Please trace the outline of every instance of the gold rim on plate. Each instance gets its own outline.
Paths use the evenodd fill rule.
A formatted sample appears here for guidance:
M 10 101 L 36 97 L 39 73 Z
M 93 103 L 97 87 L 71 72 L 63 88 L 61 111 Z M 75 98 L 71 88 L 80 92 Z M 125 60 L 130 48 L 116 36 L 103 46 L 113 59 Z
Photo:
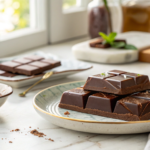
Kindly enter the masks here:
M 79 82 L 86 82 L 84 81 L 76 81 L 74 82 L 67 82 L 69 83 L 55 85 L 42 90 L 35 95 L 33 99 L 33 104 L 34 108 L 42 112 L 43 113 L 44 113 L 51 116 L 67 120 L 75 121 L 79 122 L 88 123 L 94 123 L 109 124 L 129 124 L 144 123 L 149 123 L 150 121 L 150 120 L 138 121 L 134 121 L 120 122 L 108 122 L 94 121 L 86 120 L 76 119 L 64 117 L 58 116 L 47 112 L 40 108 L 36 105 L 35 100 L 36 96 L 43 92 L 44 91 L 50 88 L 51 88 L 62 85 L 74 83 Z

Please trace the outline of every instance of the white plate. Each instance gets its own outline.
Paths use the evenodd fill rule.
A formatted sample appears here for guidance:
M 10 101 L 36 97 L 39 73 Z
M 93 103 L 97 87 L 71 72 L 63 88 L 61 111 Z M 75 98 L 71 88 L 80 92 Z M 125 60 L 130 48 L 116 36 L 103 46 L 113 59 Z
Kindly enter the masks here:
M 94 41 L 92 40 L 87 41 L 74 45 L 72 48 L 73 53 L 76 58 L 82 60 L 96 62 L 101 63 L 116 64 L 133 62 L 138 60 L 138 58 L 139 50 L 140 50 L 145 49 L 150 47 L 150 41 L 149 43 L 150 35 L 150 34 L 145 32 L 128 32 L 124 33 L 120 33 L 117 37 L 121 39 L 125 39 L 129 45 L 130 44 L 135 45 L 138 49 L 138 50 L 126 50 L 111 48 L 106 49 L 100 48 L 93 48 L 89 46 L 89 42 Z
M 150 120 L 142 121 L 132 121 L 128 122 L 126 121 L 120 120 L 104 117 L 73 111 L 69 110 L 70 114 L 69 116 L 64 115 L 64 113 L 68 110 L 60 108 L 58 106 L 61 96 L 64 91 L 72 89 L 84 85 L 85 82 L 81 81 L 79 82 L 75 82 L 58 85 L 52 87 L 46 88 L 48 89 L 43 90 L 36 95 L 33 100 L 33 105 L 36 111 L 44 118 L 52 123 L 61 127 L 69 129 L 78 131 L 94 133 L 109 134 L 129 134 L 138 133 L 149 132 L 150 130 Z
M 29 55 L 37 55 L 41 56 L 45 58 L 48 58 L 56 60 L 60 60 L 61 62 L 61 66 L 55 68 L 48 71 L 52 71 L 56 72 L 48 79 L 43 81 L 45 82 L 58 79 L 63 78 L 70 75 L 77 73 L 81 71 L 87 70 L 91 68 L 92 68 L 92 66 L 88 64 L 81 62 L 69 60 L 62 60 L 58 59 L 55 55 L 49 54 L 51 53 L 46 54 L 42 52 L 38 51 L 39 52 L 28 54 Z M 19 88 L 25 86 L 31 85 L 42 78 L 43 74 L 39 74 L 41 75 L 28 76 L 22 75 L 18 75 L 14 77 L 6 77 L 0 76 L 0 82 L 6 84 L 7 84 L 15 88 Z M 18 57 L 23 57 L 26 55 L 21 55 L 21 56 L 5 58 L 4 59 L 0 59 L 0 63 L 4 62 L 5 61 L 9 61 L 17 58 Z

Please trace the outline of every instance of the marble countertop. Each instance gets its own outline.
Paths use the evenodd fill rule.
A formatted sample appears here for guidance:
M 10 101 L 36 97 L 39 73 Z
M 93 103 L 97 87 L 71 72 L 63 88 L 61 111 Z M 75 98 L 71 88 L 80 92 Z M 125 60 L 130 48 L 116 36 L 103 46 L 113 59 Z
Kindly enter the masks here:
M 0 109 L 0 150 L 94 150 L 100 150 L 98 149 L 107 150 L 132 150 L 134 149 L 139 150 L 143 150 L 145 146 L 147 141 L 148 133 L 139 134 L 133 135 L 106 135 L 85 133 L 69 130 L 56 126 L 45 120 L 38 115 L 34 109 L 32 105 L 32 100 L 35 94 L 41 90 L 50 86 L 62 83 L 74 81 L 85 80 L 89 75 L 96 74 L 102 71 L 106 71 L 110 69 L 118 69 L 131 71 L 139 73 L 150 74 L 149 64 L 145 63 L 135 62 L 136 63 L 118 65 L 114 65 L 100 64 L 92 63 L 94 67 L 93 69 L 87 71 L 81 72 L 63 79 L 46 83 L 42 83 L 34 88 L 29 92 L 25 98 L 18 97 L 18 94 L 26 89 L 27 87 L 22 88 L 18 89 L 14 89 L 14 93 L 9 97 L 7 101 Z M 33 51 L 39 50 L 43 51 L 47 53 L 52 53 L 56 55 L 61 58 L 76 59 L 72 56 L 71 49 L 72 45 L 87 39 L 86 38 L 59 44 L 47 46 L 39 48 L 32 50 Z M 32 129 L 36 129 L 40 132 L 42 132 L 47 135 L 46 138 L 50 138 L 54 140 L 54 142 L 45 139 L 45 138 L 34 136 L 29 133 Z M 9 132 L 12 130 L 18 128 L 21 130 L 17 132 Z M 9 143 L 10 140 L 14 143 Z

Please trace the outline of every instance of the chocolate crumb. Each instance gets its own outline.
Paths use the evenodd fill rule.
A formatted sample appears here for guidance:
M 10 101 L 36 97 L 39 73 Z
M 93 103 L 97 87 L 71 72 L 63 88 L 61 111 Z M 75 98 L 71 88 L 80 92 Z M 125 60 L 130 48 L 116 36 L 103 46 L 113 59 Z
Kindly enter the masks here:
M 11 141 L 9 141 L 9 143 L 14 143 Z
M 15 129 L 15 131 L 20 131 L 20 129 Z
M 28 127 L 31 128 L 31 127 L 32 126 Z
M 41 137 L 45 136 L 45 134 L 37 131 L 36 129 L 35 129 L 30 132 L 30 133 L 36 136 Z
M 2 139 L 3 141 L 3 138 Z
M 14 132 L 14 130 L 9 131 L 12 132 Z
M 69 115 L 71 114 L 67 111 L 63 114 L 65 115 Z
M 47 140 L 49 140 L 53 142 L 54 142 L 54 140 L 50 138 Z

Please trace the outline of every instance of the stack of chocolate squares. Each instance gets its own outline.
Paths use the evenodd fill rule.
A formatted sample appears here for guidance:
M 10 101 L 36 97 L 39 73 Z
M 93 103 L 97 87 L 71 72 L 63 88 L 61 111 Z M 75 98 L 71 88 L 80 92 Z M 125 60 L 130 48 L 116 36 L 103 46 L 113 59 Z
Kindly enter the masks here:
M 30 56 L 26 56 L 21 58 L 15 59 L 14 60 L 1 63 L 0 64 L 0 74 L 1 76 L 12 77 L 16 75 L 17 74 L 27 75 L 29 76 L 39 74 L 47 70 L 57 67 L 61 65 L 61 62 L 59 61 L 54 60 L 50 59 L 46 59 L 43 57 L 36 55 L 32 55 Z
M 106 117 L 124 120 L 131 121 L 146 120 L 150 119 L 150 82 L 148 76 L 134 73 L 130 73 L 125 71 L 116 70 L 112 70 L 105 73 L 100 73 L 102 74 L 95 75 L 88 77 L 88 78 L 84 86 L 67 91 L 64 92 L 61 99 L 59 106 L 61 108 L 92 114 Z

